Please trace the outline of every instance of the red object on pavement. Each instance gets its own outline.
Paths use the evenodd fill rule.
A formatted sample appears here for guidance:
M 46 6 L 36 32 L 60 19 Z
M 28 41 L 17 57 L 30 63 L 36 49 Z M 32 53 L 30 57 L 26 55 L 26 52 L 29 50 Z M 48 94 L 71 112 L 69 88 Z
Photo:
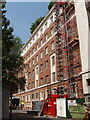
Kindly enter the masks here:
M 56 115 L 56 98 L 58 98 L 60 96 L 56 94 L 51 94 L 49 98 L 47 98 L 43 108 L 43 113 L 49 115 L 53 116 L 54 118 Z
M 63 97 L 64 98 L 68 98 L 69 97 L 68 94 L 64 94 Z

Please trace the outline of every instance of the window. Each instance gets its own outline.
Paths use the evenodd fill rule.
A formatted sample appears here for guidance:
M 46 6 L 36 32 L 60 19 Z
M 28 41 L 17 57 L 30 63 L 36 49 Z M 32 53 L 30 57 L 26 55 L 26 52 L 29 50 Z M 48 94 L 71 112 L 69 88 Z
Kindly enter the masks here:
M 70 64 L 70 74 L 71 76 L 74 75 L 74 65 L 72 64 Z
M 41 28 L 40 32 L 41 36 L 43 32 L 43 28 Z
M 55 82 L 55 72 L 53 72 L 52 75 L 52 81 Z
M 47 84 L 49 80 L 49 76 L 47 74 L 46 79 L 46 84 Z
M 32 70 L 32 77 L 34 77 L 34 70 Z
M 32 93 L 32 99 L 34 99 L 34 93 Z
M 53 88 L 52 90 L 52 94 L 56 94 L 56 88 Z
M 38 62 L 38 54 L 36 57 L 36 62 Z
M 45 48 L 46 56 L 48 53 L 48 47 Z
M 43 100 L 44 98 L 44 92 L 42 90 L 40 93 L 40 100 Z
M 30 103 L 30 94 L 28 94 L 28 100 Z
M 90 79 L 87 79 L 87 83 L 89 87 L 90 85 Z
M 38 33 L 36 36 L 37 40 L 38 38 Z
M 45 24 L 45 29 L 47 29 L 47 21 Z
M 36 50 L 38 50 L 38 44 L 36 44 Z
M 28 70 L 29 66 L 30 65 L 26 64 L 26 72 Z
M 53 23 L 53 16 L 51 16 L 50 19 L 50 24 Z
M 32 50 L 32 54 L 34 54 L 34 47 Z
M 54 32 L 54 28 L 51 28 L 51 36 L 53 36 Z
M 63 80 L 64 78 L 62 71 L 60 75 L 60 80 Z
M 35 39 L 33 37 L 33 45 L 35 43 Z
M 30 50 L 29 56 L 31 56 L 31 52 Z
M 65 14 L 66 21 L 69 20 L 70 14 L 69 16 L 69 12 Z
M 51 44 L 51 48 L 53 51 L 54 47 L 54 40 Z
M 53 56 L 52 59 L 52 65 L 55 65 L 55 56 Z
M 32 60 L 32 65 L 34 65 L 34 57 Z
M 36 74 L 38 74 L 38 67 L 36 67 Z
M 60 57 L 59 61 L 62 62 L 62 52 L 59 52 L 59 59 Z
M 26 59 L 28 59 L 28 53 L 26 56 Z
M 43 78 L 40 78 L 40 86 L 43 85 Z
M 43 58 L 43 52 L 41 50 L 40 54 L 40 58 Z
M 27 46 L 27 50 L 29 48 L 28 44 Z
M 31 67 L 31 61 L 29 64 L 29 67 Z
M 30 48 L 32 43 L 33 42 L 30 42 Z
M 70 27 L 68 28 L 67 29 L 67 35 L 70 36 L 72 35 Z
M 22 96 L 22 101 L 24 101 L 24 96 Z
M 36 87 L 38 87 L 38 80 L 36 80 Z
M 28 59 L 30 56 L 30 54 L 28 54 Z
M 25 95 L 25 102 L 29 101 L 28 100 L 28 95 Z
M 41 47 L 43 42 L 41 38 L 40 43 L 40 45 Z
M 32 82 L 32 88 L 34 88 L 34 82 Z
M 48 59 L 45 63 L 45 69 L 48 69 Z
M 48 34 L 45 35 L 45 39 L 47 42 L 48 38 Z
M 41 64 L 40 67 L 40 72 L 44 71 L 43 70 L 43 64 Z
M 49 94 L 49 90 L 47 88 L 45 91 L 45 98 L 48 98 Z
M 38 98 L 38 91 L 36 94 L 36 98 Z

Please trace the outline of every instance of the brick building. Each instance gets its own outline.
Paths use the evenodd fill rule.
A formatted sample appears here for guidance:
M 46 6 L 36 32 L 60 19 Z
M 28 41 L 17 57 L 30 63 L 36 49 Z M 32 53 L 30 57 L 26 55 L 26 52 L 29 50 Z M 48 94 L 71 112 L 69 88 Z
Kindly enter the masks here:
M 26 80 L 25 91 L 18 91 L 17 95 L 16 93 L 15 95 L 16 97 L 20 97 L 20 101 L 24 101 L 25 102 L 24 106 L 27 107 L 32 107 L 32 101 L 38 101 L 45 100 L 49 95 L 50 94 L 60 94 L 61 97 L 65 97 L 65 96 L 73 98 L 71 97 L 84 98 L 82 97 L 87 96 L 87 100 L 88 99 L 90 92 L 89 93 L 90 85 L 89 78 L 89 70 L 85 73 L 84 69 L 87 64 L 84 59 L 85 59 L 85 54 L 87 59 L 88 55 L 87 51 L 83 51 L 83 47 L 82 49 L 83 44 L 87 45 L 87 42 L 82 42 L 86 38 L 82 38 L 82 32 L 79 31 L 83 28 L 82 27 L 79 22 L 81 18 L 88 20 L 89 20 L 86 14 L 80 18 L 80 13 L 79 15 L 80 10 L 78 8 L 78 3 L 56 3 L 47 14 L 42 21 L 38 26 L 29 39 L 23 47 L 21 51 L 21 55 L 24 59 L 25 67 L 23 71 L 19 72 L 19 76 L 25 76 Z M 85 0 L 82 4 L 83 8 L 82 9 L 84 13 L 86 13 L 86 9 Z M 89 37 L 85 40 L 88 41 Z M 89 23 L 88 25 L 88 30 L 89 28 Z M 88 76 L 86 79 L 85 76 Z M 83 85 L 87 84 L 87 86 Z M 88 87 L 87 91 L 86 87 Z

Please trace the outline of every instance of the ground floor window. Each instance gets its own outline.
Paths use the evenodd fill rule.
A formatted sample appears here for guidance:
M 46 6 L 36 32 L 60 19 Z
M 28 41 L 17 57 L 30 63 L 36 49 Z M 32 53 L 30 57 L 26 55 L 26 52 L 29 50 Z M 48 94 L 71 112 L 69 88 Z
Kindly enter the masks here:
M 40 100 L 44 100 L 44 91 L 41 91 L 40 94 Z

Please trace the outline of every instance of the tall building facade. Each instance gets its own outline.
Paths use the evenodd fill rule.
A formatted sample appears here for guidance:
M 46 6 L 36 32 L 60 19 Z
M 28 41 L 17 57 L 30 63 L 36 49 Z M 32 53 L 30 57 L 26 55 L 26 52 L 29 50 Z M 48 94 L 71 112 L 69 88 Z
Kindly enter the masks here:
M 88 56 L 88 52 L 86 48 L 86 51 L 82 44 L 86 45 L 90 36 L 86 39 L 87 42 L 84 42 L 85 38 L 82 38 L 81 25 L 82 24 L 80 19 L 84 20 L 85 18 L 89 24 L 89 22 L 88 16 L 86 13 L 87 11 L 85 1 L 82 4 L 82 10 L 83 10 L 85 14 L 84 13 L 85 16 L 80 17 L 80 10 L 78 7 L 79 3 L 75 2 L 76 3 L 70 2 L 71 3 L 63 2 L 65 3 L 61 2 L 55 4 L 47 14 L 42 21 L 38 26 L 29 39 L 23 47 L 21 51 L 21 56 L 23 57 L 25 66 L 23 70 L 24 71 L 19 71 L 19 76 L 25 76 L 26 80 L 25 91 L 20 91 L 13 96 L 19 97 L 21 102 L 25 102 L 23 107 L 27 107 L 31 108 L 32 106 L 32 101 L 42 101 L 46 99 L 49 95 L 50 94 L 59 94 L 61 98 L 62 97 L 68 97 L 72 98 L 73 97 L 82 98 L 87 96 L 87 100 L 89 100 L 90 89 L 90 85 L 89 68 L 87 72 L 83 71 L 84 67 L 90 68 L 87 62 L 84 61 L 89 59 L 87 59 Z M 87 28 L 84 28 L 90 30 L 88 24 Z M 89 32 L 88 35 L 90 35 Z M 88 47 L 90 50 L 89 46 Z

